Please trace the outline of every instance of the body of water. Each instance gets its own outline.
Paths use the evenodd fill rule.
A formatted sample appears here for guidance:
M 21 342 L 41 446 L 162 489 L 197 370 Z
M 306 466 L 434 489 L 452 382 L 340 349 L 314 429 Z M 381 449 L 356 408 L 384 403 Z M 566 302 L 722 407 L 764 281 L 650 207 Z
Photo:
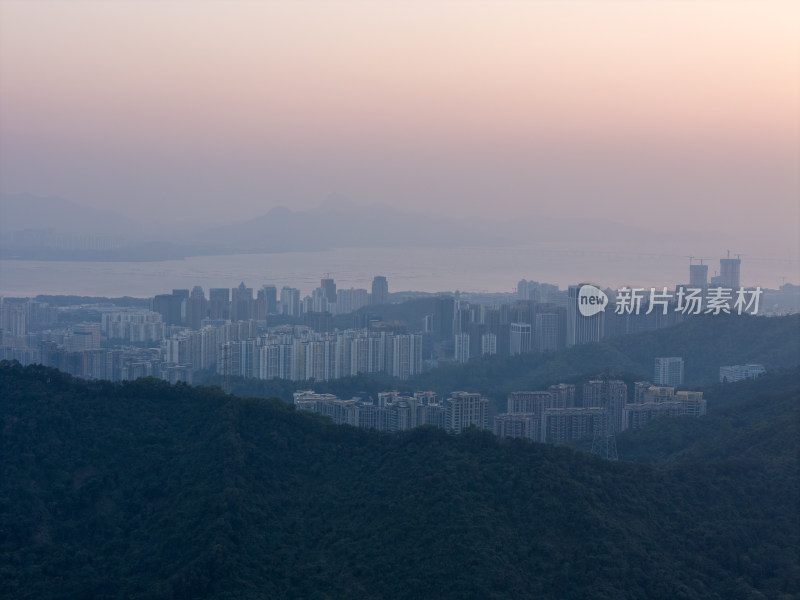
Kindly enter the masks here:
M 369 288 L 375 274 L 388 277 L 390 291 L 423 291 L 512 292 L 521 278 L 557 284 L 563 289 L 571 284 L 587 281 L 614 288 L 626 285 L 669 287 L 688 281 L 688 256 L 617 251 L 597 252 L 570 247 L 558 248 L 551 244 L 546 246 L 435 248 L 353 248 L 314 252 L 212 256 L 153 262 L 96 262 L 0 260 L 0 295 L 25 297 L 41 294 L 66 294 L 115 297 L 124 296 L 149 297 L 176 289 L 201 285 L 206 292 L 212 287 L 235 287 L 241 282 L 256 289 L 266 284 L 299 288 L 304 295 L 319 285 L 320 279 L 330 273 L 339 288 Z M 798 266 L 792 261 L 748 261 L 743 259 L 741 284 L 777 288 L 785 275 L 792 282 Z M 711 265 L 710 274 L 714 273 L 717 262 Z

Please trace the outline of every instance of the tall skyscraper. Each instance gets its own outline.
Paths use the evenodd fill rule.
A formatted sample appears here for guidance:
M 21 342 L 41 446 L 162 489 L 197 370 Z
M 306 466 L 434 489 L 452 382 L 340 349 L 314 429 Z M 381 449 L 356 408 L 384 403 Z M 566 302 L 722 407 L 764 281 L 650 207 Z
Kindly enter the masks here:
M 316 312 L 334 313 L 336 310 L 336 303 L 329 302 L 327 294 L 324 288 L 320 287 L 312 291 L 310 299 L 311 311 Z
M 468 303 L 464 301 L 454 299 L 453 328 L 454 335 L 455 334 L 468 331 L 471 320 L 472 312 Z
M 391 341 L 393 345 L 391 372 L 392 375 L 401 379 L 406 379 L 422 372 L 422 335 L 418 334 L 395 335 Z
M 654 383 L 659 386 L 664 386 L 677 387 L 683 384 L 684 374 L 684 360 L 680 357 L 655 357 L 654 374 Z
M 182 313 L 183 299 L 182 295 L 170 294 L 161 294 L 154 297 L 152 303 L 152 310 L 161 314 L 164 322 L 168 325 L 180 325 L 182 320 Z
M 266 314 L 275 314 L 278 312 L 277 307 L 277 288 L 273 285 L 264 285 L 259 292 L 259 297 L 263 296 L 266 303 Z
M 333 278 L 322 278 L 321 281 L 320 288 L 323 290 L 328 303 L 335 304 L 337 300 L 337 289 Z
M 531 325 L 528 323 L 510 323 L 510 355 L 529 353 L 531 350 Z
M 374 277 L 372 284 L 372 291 L 371 304 L 389 304 L 389 291 L 387 277 L 378 275 Z
M 186 289 L 172 289 L 172 295 L 179 299 L 175 301 L 179 308 L 180 313 L 179 318 L 179 324 L 186 324 L 186 302 L 189 298 L 190 294 L 190 290 Z
M 437 296 L 434 300 L 433 329 L 439 339 L 451 339 L 454 333 L 453 327 L 455 307 L 455 299 L 451 296 Z
M 708 283 L 708 265 L 700 264 L 695 265 L 690 263 L 690 279 L 689 286 L 692 288 L 696 288 L 703 289 L 707 287 Z
M 4 302 L 0 298 L 0 327 L 6 336 L 19 337 L 25 336 L 27 329 L 27 323 L 25 307 L 23 304 Z
M 579 344 L 595 342 L 599 341 L 603 337 L 605 313 L 601 311 L 596 314 L 587 317 L 582 315 L 579 309 L 578 302 L 578 298 L 581 287 L 586 284 L 575 285 L 569 286 L 568 291 L 567 318 L 567 336 L 566 345 L 569 347 Z
M 211 319 L 218 320 L 226 320 L 230 318 L 230 289 L 226 288 L 211 288 L 209 292 L 209 315 Z
M 492 355 L 497 354 L 497 338 L 496 334 L 492 333 L 484 333 L 481 337 L 481 355 Z
M 565 308 L 552 303 L 536 304 L 534 310 L 534 315 L 532 349 L 539 352 L 554 351 L 563 348 L 566 336 L 565 327 Z
M 245 286 L 244 282 L 241 282 L 239 286 L 231 290 L 231 320 L 235 322 L 238 321 L 246 321 L 255 318 L 255 304 L 253 294 L 253 289 Z
M 254 319 L 258 321 L 266 321 L 268 313 L 268 302 L 266 294 L 263 287 L 256 292 Z
M 298 289 L 287 286 L 284 286 L 281 291 L 280 295 L 281 313 L 288 316 L 300 316 L 300 293 Z
M 469 361 L 470 355 L 470 333 L 456 333 L 454 336 L 454 357 L 456 362 L 461 363 L 465 363 Z
M 740 288 L 740 270 L 741 260 L 738 258 L 733 259 L 731 257 L 720 259 L 720 271 L 719 282 L 722 287 L 730 288 L 734 290 Z
M 208 308 L 202 287 L 200 286 L 194 286 L 188 298 L 184 300 L 185 310 L 185 323 L 193 329 L 200 329 L 202 320 L 207 317 Z

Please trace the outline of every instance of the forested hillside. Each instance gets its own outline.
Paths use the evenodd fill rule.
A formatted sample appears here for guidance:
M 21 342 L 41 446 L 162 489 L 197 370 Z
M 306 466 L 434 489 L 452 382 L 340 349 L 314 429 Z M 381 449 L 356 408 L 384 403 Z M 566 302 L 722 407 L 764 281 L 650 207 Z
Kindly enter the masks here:
M 283 402 L 224 395 L 219 389 L 172 386 L 152 379 L 122 384 L 78 381 L 49 368 L 0 364 L 0 461 L 0 587 L 8 598 L 550 598 L 794 598 L 800 588 L 797 439 L 798 369 L 726 389 L 717 406 L 729 410 L 725 431 L 683 433 L 683 452 L 676 441 L 659 464 L 613 463 L 565 448 L 496 439 L 487 432 L 472 431 L 456 437 L 427 427 L 396 435 L 336 426 L 315 415 L 297 412 Z M 666 446 L 657 423 L 646 431 L 650 443 Z M 674 439 L 673 421 L 662 433 Z

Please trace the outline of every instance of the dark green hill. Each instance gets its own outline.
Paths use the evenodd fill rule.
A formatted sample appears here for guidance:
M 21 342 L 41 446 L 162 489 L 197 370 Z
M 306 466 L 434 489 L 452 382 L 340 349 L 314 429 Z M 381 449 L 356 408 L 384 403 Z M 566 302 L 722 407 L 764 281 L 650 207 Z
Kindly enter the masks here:
M 620 352 L 632 362 L 637 370 L 652 378 L 655 356 L 680 356 L 684 358 L 686 384 L 696 386 L 717 383 L 720 366 L 753 363 L 760 363 L 770 370 L 800 365 L 800 313 L 782 317 L 764 317 L 725 315 L 694 317 L 674 327 L 610 339 L 603 344 Z
M 763 363 L 767 370 L 800 365 L 800 314 L 782 317 L 720 316 L 699 316 L 672 327 L 609 339 L 598 343 L 581 345 L 552 353 L 534 353 L 508 357 L 490 356 L 473 359 L 467 364 L 432 370 L 411 381 L 410 386 L 423 390 L 428 386 L 442 386 L 451 389 L 480 389 L 488 391 L 500 388 L 505 392 L 520 389 L 541 389 L 556 382 L 574 380 L 595 373 L 607 372 L 625 374 L 648 380 L 653 378 L 654 358 L 661 356 L 682 356 L 685 363 L 685 381 L 687 386 L 704 386 L 718 382 L 719 366 L 749 363 Z
M 611 463 L 565 448 L 499 440 L 477 430 L 456 437 L 425 427 L 399 436 L 337 426 L 278 401 L 235 398 L 213 388 L 189 388 L 147 379 L 120 385 L 75 380 L 51 369 L 2 363 L 0 367 L 0 588 L 8 598 L 705 598 L 796 598 L 800 585 L 798 517 L 797 440 L 780 433 L 781 445 L 764 447 L 752 455 L 690 453 L 666 465 Z M 774 413 L 729 423 L 734 432 L 758 426 L 768 439 L 777 431 L 783 408 Z M 772 381 L 770 393 L 792 393 L 797 371 Z M 743 394 L 737 412 L 751 410 Z
M 626 459 L 647 462 L 671 462 L 738 458 L 782 465 L 787 461 L 796 461 L 800 442 L 800 366 L 765 375 L 756 380 L 748 380 L 730 384 L 718 384 L 705 389 L 704 394 L 708 404 L 708 415 L 700 419 L 666 418 L 655 420 L 643 429 L 625 432 L 618 436 L 617 443 L 620 455 Z

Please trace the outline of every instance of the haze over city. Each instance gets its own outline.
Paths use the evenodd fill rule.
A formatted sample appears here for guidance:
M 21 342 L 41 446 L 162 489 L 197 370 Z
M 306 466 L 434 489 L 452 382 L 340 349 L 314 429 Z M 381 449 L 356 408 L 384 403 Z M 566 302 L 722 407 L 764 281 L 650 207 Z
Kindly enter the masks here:
M 537 217 L 604 219 L 657 231 L 707 233 L 723 237 L 720 246 L 765 257 L 797 259 L 799 250 L 800 64 L 798 37 L 799 6 L 794 2 L 435 3 L 250 3 L 20 2 L 5 0 L 0 5 L 0 185 L 3 193 L 54 197 L 115 212 L 140 222 L 211 224 L 234 223 L 264 215 L 276 205 L 310 211 L 335 192 L 355 206 L 385 205 L 398 210 L 536 224 Z
M 0 0 L 0 589 L 4 598 L 292 599 L 407 600 L 799 598 L 800 574 L 800 91 L 800 4 L 795 0 L 481 0 L 393 1 L 335 0 Z

